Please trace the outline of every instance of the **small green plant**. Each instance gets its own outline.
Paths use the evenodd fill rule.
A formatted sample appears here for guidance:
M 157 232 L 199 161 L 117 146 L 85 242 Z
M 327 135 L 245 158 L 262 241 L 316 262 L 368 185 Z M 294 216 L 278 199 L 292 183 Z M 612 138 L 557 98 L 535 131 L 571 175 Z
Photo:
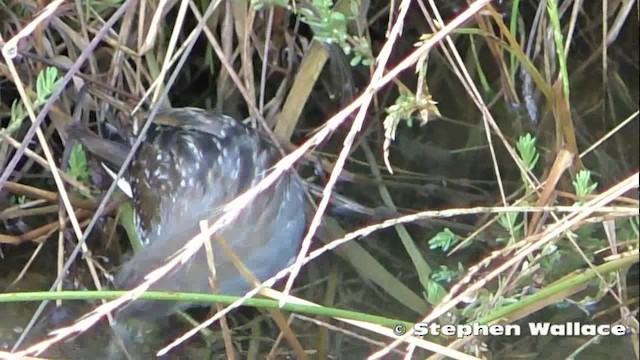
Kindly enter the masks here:
M 22 205 L 26 204 L 29 200 L 25 195 L 18 195 L 20 196 L 15 195 L 11 195 L 9 198 L 9 203 L 13 206 L 18 205 Z
M 468 319 L 474 320 L 479 319 L 487 315 L 500 308 L 508 305 L 517 303 L 518 299 L 515 297 L 496 296 L 496 295 L 484 289 L 481 289 L 474 301 L 469 304 L 462 312 L 462 315 Z
M 458 262 L 458 269 L 451 269 L 447 266 L 441 265 L 438 269 L 434 270 L 431 276 L 432 280 L 441 283 L 449 283 L 458 277 L 462 273 L 464 272 L 464 268 L 462 264 Z
M 360 64 L 367 66 L 373 64 L 373 57 L 368 40 L 364 37 L 350 36 L 348 32 L 347 26 L 358 14 L 358 6 L 354 3 L 348 14 L 338 11 L 334 9 L 334 4 L 332 0 L 313 0 L 311 6 L 299 6 L 298 11 L 302 21 L 310 26 L 313 32 L 315 39 L 326 44 L 335 44 L 339 46 L 347 56 L 353 53 L 354 56 L 350 62 L 351 66 L 356 66 Z
M 536 138 L 529 133 L 527 133 L 519 138 L 516 144 L 516 148 L 520 157 L 523 162 L 525 166 L 527 171 L 533 171 L 539 159 L 539 153 L 536 147 Z M 522 181 L 525 186 L 530 183 L 526 179 L 526 174 L 522 173 Z
M 521 158 L 529 171 L 533 170 L 539 159 L 539 154 L 536 148 L 536 138 L 529 133 L 528 133 L 520 137 L 516 145 L 518 151 Z
M 314 39 L 327 44 L 335 44 L 341 48 L 346 55 L 354 54 L 349 65 L 354 66 L 361 65 L 370 66 L 374 60 L 369 42 L 367 38 L 358 36 L 350 36 L 348 30 L 348 24 L 356 18 L 359 10 L 358 2 L 352 2 L 350 10 L 347 14 L 335 9 L 333 0 L 313 0 L 309 3 L 296 6 L 289 5 L 288 1 L 284 0 L 251 0 L 251 5 L 258 11 L 271 7 L 278 7 L 285 8 L 290 11 L 295 12 L 300 16 L 301 21 L 310 26 L 314 35 Z
M 573 184 L 577 199 L 575 203 L 577 205 L 582 205 L 586 201 L 588 196 L 593 195 L 597 187 L 597 182 L 592 182 L 590 170 L 582 170 L 576 174 Z M 585 224 L 574 231 L 578 238 L 582 239 L 581 244 L 585 245 L 590 244 L 594 247 L 598 247 L 602 239 L 600 238 L 594 238 L 594 226 L 590 224 Z
M 373 64 L 374 60 L 369 43 L 367 39 L 362 37 L 354 36 L 352 40 L 356 43 L 353 47 L 354 56 L 350 62 L 350 65 L 355 67 L 360 64 L 365 66 L 369 66 Z
M 85 182 L 89 180 L 90 174 L 89 172 L 86 154 L 84 150 L 80 144 L 76 144 L 72 147 L 69 159 L 69 172 L 72 177 L 80 181 Z
M 453 270 L 443 265 L 431 273 L 429 280 L 427 282 L 425 298 L 430 304 L 437 304 L 443 299 L 446 294 L 446 292 L 440 283 L 446 282 L 447 283 L 458 276 L 464 270 L 460 262 L 458 265 L 458 270 Z M 452 232 L 448 227 L 433 236 L 428 242 L 430 250 L 441 249 L 442 252 L 446 252 L 460 242 L 459 236 Z
M 597 182 L 593 182 L 591 178 L 591 173 L 587 170 L 581 170 L 576 176 L 575 180 L 573 182 L 574 188 L 578 199 L 578 203 L 582 203 L 586 198 L 588 196 L 593 194 L 598 186 Z
M 455 245 L 460 242 L 459 236 L 452 232 L 449 228 L 445 228 L 444 230 L 438 233 L 428 241 L 430 250 L 433 250 L 439 248 L 441 248 L 443 252 L 447 251 Z
M 40 106 L 44 104 L 48 99 L 55 89 L 60 79 L 59 78 L 57 69 L 53 67 L 47 67 L 44 71 L 39 74 L 36 81 L 36 100 L 35 105 Z
M 387 117 L 385 118 L 384 123 L 385 133 L 391 132 L 395 132 L 400 121 L 405 120 L 410 128 L 413 126 L 413 117 L 415 113 L 420 113 L 420 124 L 424 124 L 433 116 L 441 116 L 436 101 L 432 100 L 432 97 L 428 94 L 419 99 L 413 94 L 406 91 L 397 97 L 394 104 L 386 108 Z M 426 111 L 427 115 L 426 117 L 421 115 Z
M 498 238 L 497 241 L 500 242 L 507 242 L 508 244 L 512 244 L 519 239 L 521 239 L 524 234 L 523 233 L 524 223 L 518 212 L 507 212 L 500 215 L 497 220 L 498 224 L 504 229 L 509 232 L 510 236 L 508 239 L 504 238 Z
M 389 158 L 389 150 L 392 142 L 395 138 L 396 132 L 399 125 L 404 120 L 410 128 L 413 126 L 414 119 L 413 118 L 414 114 L 418 113 L 420 125 L 424 125 L 432 117 L 441 116 L 437 106 L 437 102 L 433 100 L 430 94 L 424 94 L 420 99 L 408 91 L 401 91 L 394 104 L 390 106 L 385 110 L 388 114 L 383 121 L 383 125 L 385 133 L 385 137 L 383 145 L 384 153 L 384 160 L 388 170 L 393 173 Z
M 44 105 L 58 85 L 60 80 L 57 69 L 53 67 L 48 67 L 38 75 L 36 82 L 36 96 L 33 104 L 34 108 L 38 108 Z M 11 135 L 15 133 L 20 127 L 23 121 L 28 115 L 27 111 L 23 103 L 17 99 L 12 103 L 11 110 L 11 118 L 7 127 L 3 129 L 0 129 L 0 133 L 5 133 Z
M 320 41 L 330 44 L 334 43 L 338 45 L 347 53 L 351 50 L 347 41 L 348 33 L 347 28 L 347 24 L 350 19 L 344 14 L 333 10 L 333 0 L 312 0 L 313 8 L 303 6 L 299 8 L 299 13 L 302 17 L 302 21 L 308 24 L 312 29 L 314 33 L 314 37 Z

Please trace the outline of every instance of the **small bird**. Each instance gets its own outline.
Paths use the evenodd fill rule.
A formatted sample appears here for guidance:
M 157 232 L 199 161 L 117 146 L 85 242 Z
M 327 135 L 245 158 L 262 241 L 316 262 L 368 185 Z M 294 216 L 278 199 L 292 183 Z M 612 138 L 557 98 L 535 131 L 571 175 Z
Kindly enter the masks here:
M 224 206 L 262 180 L 279 158 L 278 150 L 264 135 L 219 112 L 192 108 L 176 108 L 159 112 L 134 157 L 126 177 L 131 187 L 135 215 L 134 222 L 144 247 L 125 263 L 115 279 L 116 288 L 129 289 L 142 283 L 146 275 L 164 263 L 167 259 L 200 232 L 200 220 L 216 221 L 224 210 Z M 263 282 L 291 263 L 297 253 L 306 225 L 306 209 L 304 189 L 300 180 L 293 171 L 288 171 L 269 189 L 260 194 L 240 212 L 237 218 L 214 235 L 223 239 L 256 278 Z M 151 286 L 150 290 L 211 293 L 209 280 L 210 270 L 203 247 L 189 262 L 174 270 Z M 217 292 L 221 294 L 242 295 L 253 287 L 240 273 L 216 241 L 211 240 L 215 263 Z M 116 312 L 116 319 L 138 318 L 153 319 L 166 316 L 191 305 L 159 301 L 135 300 Z

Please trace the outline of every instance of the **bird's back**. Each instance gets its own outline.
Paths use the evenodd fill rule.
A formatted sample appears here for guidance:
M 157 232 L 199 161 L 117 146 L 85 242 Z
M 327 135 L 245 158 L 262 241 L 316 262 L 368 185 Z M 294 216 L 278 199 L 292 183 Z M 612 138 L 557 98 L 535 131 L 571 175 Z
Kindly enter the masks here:
M 277 151 L 271 143 L 257 132 L 222 114 L 187 108 L 161 111 L 130 166 L 129 179 L 133 193 L 136 227 L 145 246 L 126 263 L 116 278 L 116 285 L 121 288 L 131 288 L 141 283 L 148 272 L 154 270 L 198 233 L 200 220 L 218 218 L 228 203 L 263 179 L 272 165 L 279 159 Z M 214 235 L 222 238 L 256 277 L 265 280 L 287 265 L 296 254 L 306 223 L 303 187 L 293 172 L 289 172 L 279 179 L 273 186 L 256 197 L 233 222 Z M 191 261 L 154 284 L 150 289 L 189 292 L 211 292 L 208 277 L 210 273 L 203 247 Z M 241 295 L 251 288 L 216 241 L 212 239 L 218 293 Z M 179 309 L 178 305 L 164 302 L 135 301 L 120 311 L 121 315 L 151 318 L 165 315 Z

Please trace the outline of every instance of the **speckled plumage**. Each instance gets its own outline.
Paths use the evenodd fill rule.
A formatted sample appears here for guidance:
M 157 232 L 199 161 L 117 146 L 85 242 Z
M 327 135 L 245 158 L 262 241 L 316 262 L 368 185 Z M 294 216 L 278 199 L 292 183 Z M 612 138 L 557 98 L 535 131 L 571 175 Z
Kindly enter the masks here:
M 255 131 L 220 113 L 190 108 L 161 111 L 131 164 L 128 178 L 132 188 L 135 212 L 135 223 L 145 248 L 134 255 L 123 267 L 116 277 L 116 285 L 120 288 L 131 288 L 142 282 L 146 274 L 164 263 L 166 259 L 199 232 L 199 221 L 206 218 L 214 220 L 221 213 L 221 207 L 263 179 L 269 169 L 279 158 L 278 153 L 271 143 Z M 286 266 L 296 254 L 306 223 L 305 205 L 302 186 L 294 173 L 286 173 L 272 188 L 261 194 L 230 224 L 217 234 L 227 242 L 247 267 L 261 280 L 265 280 Z M 192 260 L 153 285 L 150 289 L 189 292 L 211 292 L 208 280 L 209 271 L 203 248 Z M 250 286 L 239 273 L 214 240 L 212 244 L 215 257 L 218 293 L 239 295 L 249 290 Z M 137 300 L 120 310 L 117 316 L 130 316 L 153 318 L 166 315 L 184 307 L 172 303 L 143 301 Z

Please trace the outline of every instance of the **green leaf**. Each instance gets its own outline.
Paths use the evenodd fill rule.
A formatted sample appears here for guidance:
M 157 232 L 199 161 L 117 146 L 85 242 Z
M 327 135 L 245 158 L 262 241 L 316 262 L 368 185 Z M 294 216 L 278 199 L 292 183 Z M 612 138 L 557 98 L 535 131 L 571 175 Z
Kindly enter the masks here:
M 72 149 L 70 154 L 69 161 L 69 171 L 71 176 L 80 181 L 89 181 L 89 175 L 88 164 L 85 152 L 80 144 L 75 144 Z
M 428 241 L 431 250 L 439 248 L 443 251 L 447 251 L 460 241 L 459 237 L 455 234 L 448 228 L 446 228 L 437 234 L 432 238 Z

